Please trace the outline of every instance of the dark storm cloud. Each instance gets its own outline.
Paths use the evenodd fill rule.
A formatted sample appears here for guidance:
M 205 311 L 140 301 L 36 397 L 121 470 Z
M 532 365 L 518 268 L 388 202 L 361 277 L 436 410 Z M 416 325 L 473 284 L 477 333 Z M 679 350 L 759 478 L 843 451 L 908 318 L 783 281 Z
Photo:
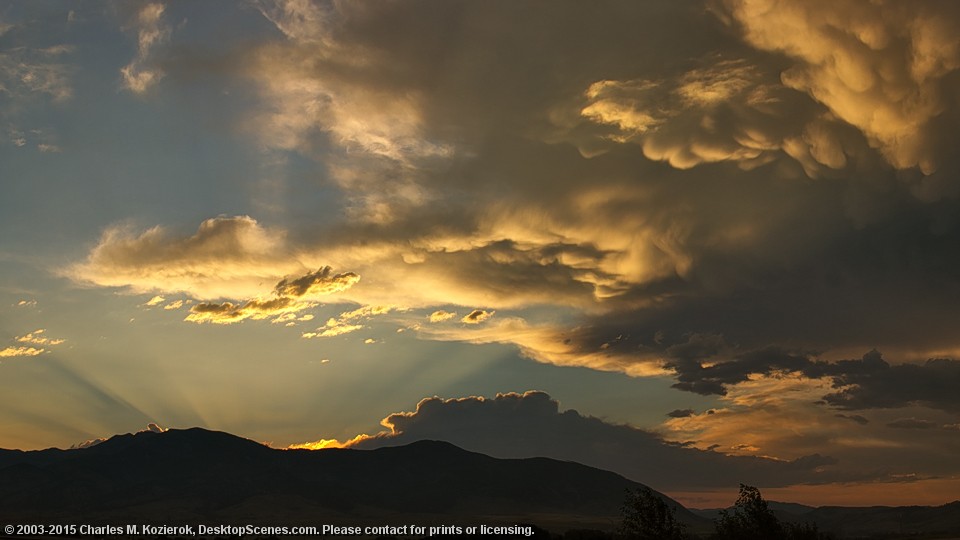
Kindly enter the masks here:
M 905 362 L 960 348 L 953 322 L 960 319 L 960 164 L 951 148 L 960 134 L 960 47 L 956 43 L 960 9 L 948 2 L 831 1 L 605 2 L 467 2 L 422 1 L 376 3 L 257 2 L 278 31 L 269 42 L 252 44 L 242 73 L 256 84 L 262 107 L 249 121 L 265 146 L 315 160 L 320 180 L 339 189 L 347 206 L 340 222 L 326 230 L 304 223 L 284 248 L 251 219 L 216 220 L 189 242 L 152 242 L 152 235 L 105 235 L 80 275 L 92 283 L 164 290 L 140 270 L 146 264 L 162 279 L 171 261 L 190 262 L 208 275 L 214 271 L 192 261 L 210 251 L 201 240 L 265 234 L 254 259 L 265 264 L 295 253 L 364 275 L 364 283 L 345 294 L 359 303 L 454 308 L 465 314 L 479 305 L 499 311 L 474 342 L 511 342 L 539 360 L 635 373 L 636 366 L 653 364 L 675 374 L 677 389 L 719 396 L 752 377 L 797 371 L 838 385 L 825 402 L 845 410 L 891 402 L 954 408 L 956 404 L 933 384 L 934 365 L 887 367 L 904 375 L 904 390 L 887 389 L 883 370 L 860 375 L 855 364 L 820 365 L 817 355 L 835 350 L 885 350 Z M 538 305 L 566 308 L 563 324 L 518 312 Z M 292 296 L 311 286 L 306 276 L 280 284 Z M 273 277 L 303 270 L 300 264 L 270 267 Z M 195 285 L 180 269 L 175 274 L 179 291 Z
M 834 407 L 851 410 L 904 407 L 910 405 L 920 405 L 953 413 L 960 412 L 960 394 L 956 391 L 960 386 L 960 361 L 952 359 L 931 359 L 922 364 L 889 365 L 877 351 L 872 351 L 859 360 L 840 361 L 835 364 L 816 363 L 805 371 L 813 375 L 823 374 L 833 378 L 833 386 L 842 389 L 824 396 L 824 400 Z
M 414 412 L 395 413 L 384 419 L 383 424 L 391 429 L 391 433 L 363 440 L 355 445 L 362 448 L 398 445 L 425 439 L 448 441 L 468 449 L 502 457 L 544 456 L 575 461 L 611 470 L 659 489 L 674 490 L 695 487 L 724 487 L 748 480 L 766 486 L 839 479 L 833 468 L 835 459 L 819 455 L 805 456 L 788 462 L 755 457 L 737 457 L 691 448 L 689 443 L 669 443 L 657 434 L 625 425 L 616 425 L 569 410 L 561 412 L 558 403 L 543 392 L 527 392 L 523 394 L 499 394 L 493 399 L 473 397 L 457 399 L 428 398 L 421 401 Z
M 935 422 L 913 418 L 905 418 L 903 419 L 899 419 L 886 424 L 888 427 L 900 429 L 932 429 L 939 425 Z
M 844 418 L 852 421 L 857 423 L 861 425 L 865 425 L 869 423 L 868 419 L 860 415 L 850 415 L 839 413 L 833 415 L 838 418 Z

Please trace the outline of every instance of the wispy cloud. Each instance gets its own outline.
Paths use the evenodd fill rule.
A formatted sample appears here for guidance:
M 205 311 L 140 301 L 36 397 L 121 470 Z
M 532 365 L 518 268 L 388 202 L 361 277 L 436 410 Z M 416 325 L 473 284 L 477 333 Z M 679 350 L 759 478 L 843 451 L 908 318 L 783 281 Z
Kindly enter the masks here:
M 38 349 L 34 347 L 7 347 L 1 350 L 0 351 L 0 357 L 6 358 L 19 357 L 29 357 L 36 356 L 45 352 L 45 349 Z
M 140 9 L 134 24 L 137 34 L 137 55 L 132 61 L 121 69 L 123 84 L 126 89 L 138 94 L 144 93 L 163 78 L 164 72 L 158 67 L 150 63 L 151 54 L 156 47 L 169 39 L 172 29 L 162 20 L 165 9 L 164 4 L 157 2 L 144 4 Z

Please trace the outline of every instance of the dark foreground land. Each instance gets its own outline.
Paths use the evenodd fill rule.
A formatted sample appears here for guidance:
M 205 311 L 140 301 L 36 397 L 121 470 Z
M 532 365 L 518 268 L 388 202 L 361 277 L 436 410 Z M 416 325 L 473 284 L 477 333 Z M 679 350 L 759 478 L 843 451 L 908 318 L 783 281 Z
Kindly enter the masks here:
M 467 451 L 444 442 L 424 441 L 405 446 L 372 450 L 278 450 L 232 435 L 195 428 L 158 433 L 146 432 L 118 436 L 88 449 L 24 451 L 0 450 L 0 526 L 11 524 L 173 525 L 180 524 L 203 525 L 238 524 L 288 526 L 330 524 L 355 527 L 383 525 L 456 526 L 512 526 L 535 523 L 529 535 L 481 535 L 478 530 L 468 537 L 560 538 L 584 540 L 612 538 L 619 525 L 626 491 L 645 487 L 608 471 L 545 458 L 499 459 Z M 807 521 L 838 537 L 933 538 L 960 538 L 960 501 L 940 507 L 863 508 L 772 506 L 782 522 Z M 708 538 L 714 526 L 711 514 L 699 515 L 658 493 L 689 533 Z M 5 534 L 12 538 L 51 537 L 47 534 Z M 362 534 L 328 536 L 328 538 L 360 538 Z M 431 535 L 432 538 L 468 536 L 464 535 Z M 408 532 L 403 537 L 426 537 Z M 252 537 L 226 534 L 214 537 Z M 92 538 L 94 534 L 68 536 Z

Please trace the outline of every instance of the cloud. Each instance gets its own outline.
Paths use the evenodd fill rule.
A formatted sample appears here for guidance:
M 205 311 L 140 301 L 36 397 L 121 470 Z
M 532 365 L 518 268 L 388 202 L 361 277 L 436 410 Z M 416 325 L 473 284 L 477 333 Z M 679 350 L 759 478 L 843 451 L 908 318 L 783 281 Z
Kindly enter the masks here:
M 57 48 L 9 47 L 0 56 L 0 91 L 19 101 L 29 101 L 32 96 L 45 95 L 55 103 L 67 101 L 73 94 L 73 89 L 69 77 L 73 70 L 65 64 L 57 63 L 53 60 L 62 54 L 70 53 L 74 49 L 64 46 Z
M 132 61 L 120 69 L 125 89 L 141 95 L 158 82 L 164 75 L 163 70 L 150 65 L 149 61 L 153 51 L 156 47 L 169 39 L 172 29 L 164 23 L 163 16 L 165 9 L 164 4 L 158 2 L 146 3 L 141 7 L 136 17 L 135 26 L 137 30 L 137 55 Z
M 352 272 L 331 275 L 332 267 L 326 266 L 316 271 L 295 279 L 284 279 L 277 284 L 274 291 L 281 296 L 291 296 L 295 297 L 327 295 L 348 289 L 360 280 L 360 276 Z
M 860 415 L 849 415 L 838 413 L 833 416 L 835 417 L 848 419 L 861 425 L 865 425 L 869 423 L 868 419 Z
M 42 335 L 45 333 L 45 329 L 39 329 L 22 336 L 15 338 L 18 342 L 36 345 L 57 345 L 61 344 L 66 340 L 62 339 L 52 339 Z
M 146 307 L 152 307 L 160 304 L 165 301 L 165 297 L 159 295 L 155 295 L 142 305 Z
M 302 271 L 303 266 L 288 255 L 284 230 L 265 228 L 249 216 L 219 217 L 205 220 L 194 234 L 189 236 L 175 236 L 162 227 L 154 227 L 139 233 L 126 226 L 107 227 L 85 261 L 69 266 L 62 273 L 78 282 L 106 287 L 120 287 L 136 293 L 160 292 L 187 294 L 195 298 L 205 299 L 254 297 L 263 292 L 262 282 L 276 283 L 285 275 Z
M 185 302 L 181 298 L 177 300 L 169 303 L 163 306 L 163 310 L 175 310 L 181 308 Z
M 683 418 L 691 416 L 695 414 L 695 411 L 692 409 L 677 409 L 667 413 L 667 416 L 673 418 Z
M 949 106 L 947 95 L 957 92 L 956 81 L 949 82 L 948 74 L 960 67 L 960 46 L 948 37 L 960 32 L 960 12 L 955 6 L 935 1 L 920 1 L 907 6 L 894 1 L 834 3 L 825 1 L 797 2 L 726 0 L 724 6 L 743 30 L 745 39 L 754 46 L 764 50 L 782 52 L 797 62 L 781 76 L 785 85 L 810 95 L 841 119 L 860 129 L 894 166 L 901 168 L 918 166 L 928 174 L 936 170 L 938 157 L 933 152 L 929 141 L 938 136 L 935 119 Z
M 899 408 L 911 405 L 919 405 L 952 413 L 960 412 L 960 398 L 954 390 L 960 379 L 960 361 L 953 359 L 933 358 L 921 364 L 906 364 L 890 365 L 878 351 L 874 350 L 855 360 L 842 360 L 832 364 L 817 362 L 804 371 L 811 376 L 828 376 L 832 378 L 835 390 L 822 398 L 833 407 L 848 410 Z
M 70 448 L 71 450 L 89 448 L 97 445 L 109 439 L 106 438 L 96 438 L 92 439 L 86 440 L 85 441 L 71 445 Z
M 450 312 L 443 310 L 438 310 L 431 313 L 428 318 L 431 323 L 435 323 L 442 322 L 448 320 L 457 316 L 456 312 Z
M 216 303 L 199 303 L 192 306 L 189 314 L 184 320 L 189 322 L 200 323 L 229 324 L 240 322 L 247 319 L 258 320 L 280 317 L 292 314 L 297 314 L 316 305 L 315 303 L 300 301 L 287 297 L 280 297 L 269 300 L 249 300 L 241 304 L 234 304 L 230 302 Z
M 308 339 L 320 337 L 335 337 L 356 331 L 364 328 L 364 325 L 354 324 L 349 324 L 333 318 L 329 318 L 323 327 L 318 328 L 315 332 L 307 332 L 302 334 L 302 337 Z
M 140 432 L 145 432 L 162 433 L 168 430 L 162 427 L 155 423 L 149 423 L 145 429 Z
M 338 318 L 329 318 L 323 327 L 318 328 L 315 332 L 307 332 L 302 334 L 302 337 L 308 339 L 318 337 L 333 337 L 342 335 L 356 331 L 366 327 L 361 324 L 353 324 L 358 319 L 368 319 L 375 316 L 389 313 L 397 308 L 394 306 L 381 306 L 362 306 L 356 309 L 341 313 Z M 364 343 L 373 343 L 368 338 Z
M 937 422 L 913 418 L 902 418 L 886 424 L 887 427 L 902 429 L 930 429 L 938 426 Z
M 540 456 L 579 462 L 613 471 L 662 490 L 730 485 L 749 480 L 767 486 L 816 481 L 832 476 L 832 458 L 813 455 L 790 461 L 780 461 L 764 458 L 727 456 L 716 452 L 699 450 L 666 441 L 659 435 L 629 426 L 612 424 L 571 410 L 561 411 L 558 403 L 544 392 L 498 394 L 495 398 L 471 397 L 455 399 L 428 398 L 421 401 L 415 411 L 394 413 L 381 422 L 389 431 L 370 437 L 360 437 L 345 445 L 357 448 L 371 448 L 405 444 L 418 440 L 445 440 L 467 449 L 505 458 Z
M 32 299 L 30 300 L 23 299 L 18 301 L 15 305 L 17 307 L 29 308 L 37 306 L 37 301 Z
M 506 317 L 483 325 L 471 325 L 455 327 L 430 325 L 417 328 L 417 335 L 423 338 L 441 341 L 454 341 L 478 344 L 499 343 L 515 345 L 523 355 L 537 361 L 562 366 L 581 366 L 603 371 L 621 372 L 634 376 L 667 376 L 672 372 L 665 369 L 662 360 L 654 356 L 640 356 L 633 351 L 597 347 L 591 350 L 584 350 L 572 342 L 578 331 L 547 324 L 531 324 L 519 317 Z
M 476 309 L 465 315 L 462 319 L 461 317 L 461 322 L 468 324 L 478 324 L 483 322 L 490 318 L 496 312 L 490 311 L 490 312 L 480 309 Z
M 592 83 L 583 93 L 585 102 L 579 112 L 582 118 L 595 123 L 615 128 L 613 132 L 597 134 L 602 138 L 617 143 L 635 143 L 641 145 L 644 155 L 650 159 L 669 162 L 672 167 L 686 169 L 705 163 L 732 161 L 744 168 L 753 168 L 769 162 L 794 139 L 799 138 L 803 130 L 802 120 L 795 120 L 797 109 L 811 108 L 786 90 L 773 77 L 745 59 L 723 60 L 708 56 L 700 61 L 703 65 L 665 79 L 603 80 Z M 584 156 L 591 157 L 611 147 L 599 144 L 595 136 L 577 142 Z M 840 168 L 844 165 L 833 160 L 830 164 Z
M 32 347 L 22 347 L 7 347 L 1 350 L 0 351 L 0 358 L 23 357 L 29 357 L 36 356 L 46 351 L 43 348 L 39 349 Z
M 268 40 L 252 41 L 242 64 L 230 67 L 256 83 L 257 108 L 245 125 L 272 158 L 296 155 L 317 183 L 332 191 L 344 211 L 329 220 L 290 218 L 284 229 L 267 227 L 246 216 L 208 219 L 193 237 L 157 229 L 108 228 L 88 257 L 68 274 L 82 283 L 153 294 L 188 294 L 229 315 L 282 282 L 284 299 L 314 287 L 335 289 L 328 300 L 460 313 L 482 306 L 498 316 L 477 325 L 422 325 L 418 337 L 478 344 L 509 343 L 538 361 L 646 376 L 675 376 L 676 388 L 719 399 L 761 380 L 800 374 L 825 387 L 816 397 L 828 422 L 851 422 L 832 413 L 882 404 L 885 372 L 863 374 L 838 360 L 875 347 L 912 366 L 920 359 L 956 357 L 957 272 L 960 261 L 960 204 L 952 194 L 960 164 L 951 153 L 957 124 L 955 48 L 950 39 L 957 11 L 945 3 L 920 1 L 914 11 L 892 2 L 713 2 L 710 6 L 650 3 L 554 6 L 547 21 L 539 8 L 489 3 L 322 4 L 288 0 L 256 4 L 278 31 Z M 925 367 L 889 367 L 910 383 L 887 393 L 891 406 L 954 407 Z M 361 323 L 337 319 L 304 336 L 337 335 Z M 270 320 L 295 323 L 290 312 Z

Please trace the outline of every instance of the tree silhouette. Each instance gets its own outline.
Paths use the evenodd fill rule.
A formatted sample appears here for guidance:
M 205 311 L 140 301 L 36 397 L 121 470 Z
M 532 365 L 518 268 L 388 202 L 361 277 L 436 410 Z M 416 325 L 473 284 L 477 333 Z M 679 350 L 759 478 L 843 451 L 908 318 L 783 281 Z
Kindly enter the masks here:
M 760 491 L 756 487 L 740 484 L 739 495 L 732 513 L 726 510 L 720 511 L 720 518 L 714 522 L 716 530 L 713 538 L 717 540 L 777 540 L 786 538 L 785 531 L 779 521 L 769 508 L 767 503 L 762 497 Z
M 626 500 L 622 509 L 623 517 L 620 533 L 629 538 L 648 540 L 678 540 L 683 538 L 683 526 L 676 518 L 674 509 L 669 507 L 663 499 L 648 488 L 643 487 L 635 491 L 627 490 Z
M 799 524 L 781 524 L 762 497 L 758 488 L 740 484 L 739 496 L 732 513 L 723 510 L 719 519 L 715 521 L 715 531 L 712 540 L 826 540 L 832 538 L 830 534 L 821 533 L 816 525 L 811 523 Z

